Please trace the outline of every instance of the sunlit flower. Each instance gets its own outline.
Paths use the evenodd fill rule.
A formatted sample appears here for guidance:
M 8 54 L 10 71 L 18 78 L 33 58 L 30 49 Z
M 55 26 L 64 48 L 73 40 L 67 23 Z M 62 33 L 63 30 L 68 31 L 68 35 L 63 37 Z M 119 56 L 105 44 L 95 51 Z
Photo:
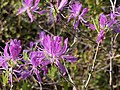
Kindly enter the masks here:
M 104 37 L 105 31 L 104 32 L 106 25 L 107 27 L 107 19 L 105 15 L 104 14 L 100 14 L 99 21 L 99 26 L 100 32 L 99 33 L 96 41 L 97 43 L 102 42 L 102 41 Z
M 11 77 L 16 76 L 14 77 L 18 80 L 17 74 L 20 73 L 17 69 L 13 69 L 14 67 L 18 65 L 19 66 L 16 61 L 17 60 L 22 49 L 21 45 L 20 40 L 15 40 L 17 39 L 12 40 L 11 38 L 10 42 L 7 42 L 5 47 L 4 50 L 3 56 L 1 53 L 0 60 L 0 69 L 6 71 L 4 72 L 9 72 L 5 74 L 8 75 L 8 79 L 11 84 L 13 82 L 13 78 Z M 14 64 L 12 63 L 10 62 L 14 62 Z
M 50 16 L 50 23 L 53 23 L 55 20 L 55 22 L 60 20 L 61 16 L 62 15 L 63 17 L 62 13 L 61 13 L 63 9 L 66 5 L 68 2 L 68 0 L 56 0 L 56 4 L 55 4 L 51 2 L 50 5 L 50 12 L 49 10 Z
M 43 47 L 43 48 L 40 49 L 43 51 L 46 58 L 45 58 L 49 63 L 53 64 L 53 63 L 57 65 L 61 70 L 65 75 L 65 73 L 66 71 L 64 66 L 62 65 L 60 61 L 63 59 L 68 61 L 69 62 L 74 62 L 78 59 L 72 56 L 73 55 L 68 55 L 66 54 L 68 45 L 68 39 L 67 37 L 64 41 L 64 46 L 62 46 L 62 37 L 58 36 L 56 36 L 44 35 L 44 38 L 42 42 L 41 40 L 41 43 Z
M 68 23 L 71 19 L 74 19 L 74 24 L 73 22 L 74 29 L 77 29 L 80 23 L 80 22 L 85 24 L 85 25 L 89 27 L 93 30 L 95 30 L 95 29 L 94 25 L 89 23 L 89 22 L 84 19 L 84 18 L 88 11 L 88 8 L 84 8 L 82 11 L 82 4 L 80 4 L 80 3 L 76 1 L 76 2 L 71 3 L 70 8 L 70 15 L 68 19 Z
M 17 14 L 17 15 L 21 14 L 26 11 L 31 21 L 32 23 L 34 19 L 33 12 L 35 12 L 41 14 L 41 12 L 37 11 L 39 9 L 38 5 L 40 1 L 41 0 L 24 0 L 24 2 L 22 4 L 23 7 L 19 9 L 18 13 Z M 33 5 L 33 3 L 34 3 L 34 4 Z

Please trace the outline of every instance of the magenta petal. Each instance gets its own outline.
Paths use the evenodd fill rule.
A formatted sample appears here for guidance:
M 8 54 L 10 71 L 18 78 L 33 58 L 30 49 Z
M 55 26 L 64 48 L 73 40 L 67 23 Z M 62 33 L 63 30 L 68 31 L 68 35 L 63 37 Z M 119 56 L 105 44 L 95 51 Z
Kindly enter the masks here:
M 28 9 L 27 12 L 27 13 L 31 21 L 32 23 L 34 19 L 34 18 L 32 14 Z
M 76 21 L 74 25 L 74 29 L 77 29 L 79 25 L 79 21 L 80 20 Z
M 7 59 L 11 57 L 9 56 L 8 51 L 8 42 L 7 42 L 5 47 L 4 50 L 4 55 L 6 59 L 7 57 Z
M 37 7 L 40 1 L 41 0 L 35 0 L 35 3 L 33 7 Z
M 47 35 L 43 40 L 43 43 L 42 43 L 44 47 L 47 52 L 51 53 L 51 46 L 52 40 L 51 36 Z
M 46 36 L 46 34 L 43 30 L 39 35 L 39 39 L 42 46 L 43 45 L 43 41 Z
M 25 80 L 27 80 L 25 79 L 31 75 L 31 71 L 24 71 L 22 72 L 21 73 L 21 78 Z
M 60 3 L 59 8 L 58 6 L 58 10 L 60 10 L 67 4 L 68 0 L 62 0 Z
M 80 3 L 76 1 L 74 4 L 72 4 L 70 8 L 72 9 L 70 11 L 74 18 L 75 18 L 79 15 L 82 8 L 82 4 L 80 4 Z
M 41 63 L 42 67 L 41 68 L 44 72 L 44 76 L 47 76 L 45 75 L 49 72 L 48 71 L 47 65 L 50 64 L 50 60 L 46 60 Z
M 47 66 L 41 69 L 44 71 L 43 75 L 46 76 L 48 72 L 48 70 Z
M 89 24 L 89 28 L 93 29 L 91 30 L 96 30 L 95 26 L 93 24 Z
M 34 43 L 32 40 L 29 44 L 31 49 L 32 47 L 33 49 Z
M 36 67 L 40 65 L 42 61 L 45 57 L 43 52 L 41 51 L 35 51 L 37 52 L 34 51 L 30 53 L 31 62 L 34 67 Z
M 81 17 L 85 16 L 87 14 L 88 10 L 88 8 L 84 8 L 81 14 Z
M 35 0 L 34 4 L 35 5 L 30 8 L 32 9 L 30 10 L 35 11 L 39 9 L 38 5 L 40 1 L 41 0 Z
M 60 3 L 61 0 L 57 0 L 57 5 L 56 3 L 57 7 L 59 7 Z
M 64 46 L 63 47 L 59 53 L 61 55 L 65 53 L 67 49 L 68 39 L 67 37 L 64 42 Z
M 102 41 L 104 37 L 104 30 L 101 30 L 100 33 L 99 33 L 96 41 L 97 43 L 102 42 Z
M 90 29 L 95 30 L 96 30 L 95 26 L 94 25 L 89 23 L 85 23 L 85 25 L 89 27 Z
M 116 25 L 118 26 L 114 26 L 112 29 L 118 33 L 120 33 L 120 25 Z
M 47 10 L 42 10 L 40 11 L 34 11 L 39 14 L 44 14 L 50 12 Z
M 24 3 L 28 6 L 32 6 L 33 0 L 24 0 Z
M 46 60 L 41 63 L 42 64 L 42 68 L 48 65 L 49 63 L 50 65 L 50 60 Z
M 43 40 L 45 38 L 46 34 L 43 30 L 39 35 L 40 40 Z
M 11 58 L 14 60 L 18 57 L 22 49 L 21 45 L 20 40 L 17 41 L 16 39 L 12 40 L 11 38 L 10 43 L 10 45 L 9 49 Z
M 63 58 L 69 62 L 74 62 L 78 59 L 74 57 L 69 55 L 63 55 L 62 58 Z
M 15 15 L 18 15 L 26 11 L 29 7 L 25 7 L 20 9 L 19 9 L 17 14 Z
M 49 22 L 49 24 L 53 24 L 54 22 L 54 17 L 52 12 L 49 12 L 50 17 Z
M 103 29 L 104 29 L 105 26 L 107 22 L 107 19 L 105 15 L 103 14 L 101 14 L 99 18 L 100 28 Z
M 64 66 L 58 61 L 56 61 L 56 65 L 59 67 L 63 74 L 64 76 L 66 74 L 66 70 Z
M 52 53 L 55 55 L 59 53 L 62 47 L 62 37 L 56 36 L 53 37 L 53 42 L 51 44 L 52 48 L 50 49 L 52 49 Z

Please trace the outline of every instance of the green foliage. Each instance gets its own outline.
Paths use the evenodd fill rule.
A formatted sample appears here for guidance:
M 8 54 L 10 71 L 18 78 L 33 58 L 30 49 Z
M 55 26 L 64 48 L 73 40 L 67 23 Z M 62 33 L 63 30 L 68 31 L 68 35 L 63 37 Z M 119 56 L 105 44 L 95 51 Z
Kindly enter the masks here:
M 69 47 L 74 41 L 74 37 L 76 36 L 76 32 L 73 28 L 72 24 L 73 22 L 69 23 L 69 26 L 67 22 L 66 24 L 67 19 L 62 18 L 62 20 L 60 23 L 56 23 L 56 27 L 51 27 L 53 26 L 48 25 L 48 14 L 44 15 L 34 15 L 35 17 L 35 22 L 31 23 L 30 22 L 29 18 L 26 13 L 20 14 L 22 15 L 16 16 L 19 7 L 21 7 L 21 1 L 23 0 L 1 0 L 0 3 L 0 46 L 4 47 L 5 42 L 12 38 L 16 38 L 21 40 L 23 45 L 23 48 L 26 48 L 31 40 L 33 41 L 37 38 L 39 33 L 42 29 L 41 27 L 43 27 L 47 30 L 55 34 L 62 36 L 64 38 L 68 37 L 69 39 Z M 67 64 L 66 66 L 72 78 L 75 83 L 77 88 L 80 90 L 82 90 L 84 83 L 84 79 L 85 81 L 87 77 L 92 65 L 94 53 L 95 51 L 96 45 L 95 40 L 96 42 L 96 37 L 98 33 L 95 31 L 93 31 L 82 25 L 80 27 L 80 33 L 77 34 L 78 40 L 72 47 L 72 51 L 71 49 L 69 50 L 75 54 L 73 55 L 79 58 L 77 62 L 72 64 L 68 63 Z M 109 68 L 105 68 L 99 72 L 96 72 L 103 68 L 109 64 L 109 58 L 108 54 L 110 50 L 110 36 L 111 38 L 110 32 L 107 32 L 106 35 L 105 39 L 100 46 L 98 55 L 97 57 L 95 70 L 90 81 L 88 86 L 88 90 L 109 90 L 109 79 L 108 72 Z M 83 7 L 88 7 L 89 9 L 88 15 L 87 19 L 97 27 L 97 31 L 99 32 L 98 21 L 99 14 L 104 13 L 109 13 L 110 11 L 110 5 L 109 0 L 79 0 L 83 5 Z M 46 80 L 43 75 L 43 83 L 50 82 L 54 82 L 58 80 L 58 83 L 55 85 L 59 88 L 60 86 L 60 90 L 72 90 L 72 85 L 61 77 L 58 73 L 57 70 L 58 70 L 55 66 L 51 66 L 49 70 L 47 76 L 50 80 Z M 29 78 L 26 80 L 21 80 L 18 82 L 14 82 L 14 86 L 13 90 L 35 90 L 30 87 L 35 86 L 35 84 L 35 82 Z M 119 63 L 115 63 L 116 66 L 120 67 L 120 60 L 119 56 L 120 52 L 120 35 L 118 35 L 117 39 L 116 37 L 116 42 L 114 46 L 116 53 L 115 61 Z M 0 78 L 0 83 L 2 83 L 2 86 L 0 86 L 1 90 L 2 90 L 4 86 L 8 87 L 8 75 L 9 71 L 4 72 L 4 70 L 2 74 L 0 77 L 2 80 Z M 115 72 L 115 77 L 117 77 L 117 79 L 113 81 L 117 87 L 117 89 L 115 90 L 119 90 L 120 84 L 119 76 L 120 78 L 120 72 L 119 74 L 120 69 L 113 69 L 113 72 L 117 71 L 117 75 Z M 49 0 L 41 0 L 41 3 L 38 5 L 43 9 L 47 7 L 47 4 L 44 3 L 48 1 Z M 23 52 L 23 56 L 24 60 L 29 60 L 29 58 L 27 52 Z M 52 90 L 54 85 L 46 85 L 45 87 L 44 83 L 42 88 L 47 87 Z M 58 12 L 55 9 L 53 13 L 55 17 Z M 69 17 L 68 14 L 63 12 L 63 13 L 68 16 L 65 17 Z M 119 0 L 117 0 L 117 4 L 119 4 Z M 55 33 L 54 29 L 58 30 Z M 38 88 L 39 86 L 40 85 L 36 85 Z M 114 33 L 115 37 L 116 33 Z
M 57 76 L 57 68 L 54 66 L 53 66 L 49 69 L 48 73 L 48 77 L 52 78 L 50 79 L 54 81 Z
M 9 76 L 9 71 L 4 71 L 2 74 L 2 80 L 3 86 L 6 86 L 8 83 L 8 76 L 9 78 L 8 74 Z

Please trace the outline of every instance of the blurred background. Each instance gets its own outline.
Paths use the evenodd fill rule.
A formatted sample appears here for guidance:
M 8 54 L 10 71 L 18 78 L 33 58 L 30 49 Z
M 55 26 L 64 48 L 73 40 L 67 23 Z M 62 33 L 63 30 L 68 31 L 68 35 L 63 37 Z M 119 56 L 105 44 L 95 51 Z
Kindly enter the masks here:
M 35 21 L 31 23 L 27 14 L 25 13 L 22 14 L 18 16 L 16 16 L 16 14 L 18 10 L 22 5 L 21 4 L 22 0 L 0 0 L 0 46 L 4 48 L 6 42 L 10 40 L 10 39 L 14 39 L 16 38 L 21 40 L 22 42 L 23 48 L 25 48 L 30 45 L 29 44 L 30 41 L 34 41 L 38 39 L 39 33 L 44 30 L 43 29 L 55 34 L 54 31 L 54 27 L 48 23 L 49 19 L 49 14 L 37 15 L 39 14 L 34 14 L 35 18 Z M 58 34 L 64 38 L 68 37 L 69 39 L 69 46 L 73 43 L 75 35 L 76 37 L 77 35 L 77 42 L 73 45 L 71 50 L 74 54 L 74 56 L 78 57 L 79 60 L 75 63 L 66 63 L 66 65 L 70 73 L 70 74 L 78 89 L 78 90 L 82 90 L 84 83 L 84 82 L 87 78 L 91 68 L 92 64 L 93 57 L 95 53 L 97 32 L 91 30 L 83 25 L 80 25 L 80 29 L 79 33 L 75 33 L 77 32 L 73 29 L 72 23 L 68 24 L 66 19 L 63 18 L 60 22 L 56 24 L 56 35 L 59 35 Z M 92 77 L 88 86 L 88 90 L 109 90 L 109 54 L 108 56 L 110 49 L 110 40 L 111 34 L 107 32 L 105 39 L 101 45 L 100 44 L 100 49 L 98 52 L 97 59 L 94 72 L 93 71 Z M 83 4 L 83 8 L 88 7 L 89 9 L 87 20 L 89 20 L 92 24 L 91 17 L 94 18 L 98 17 L 101 13 L 108 14 L 110 13 L 111 7 L 109 0 L 78 0 Z M 120 90 L 120 37 L 118 34 L 114 47 L 115 53 L 115 57 L 113 61 L 113 84 L 114 90 Z M 47 77 L 51 77 L 47 79 L 43 79 L 43 83 L 53 82 L 57 82 L 56 85 L 58 89 L 59 90 L 72 90 L 72 86 L 69 82 L 65 81 L 62 77 L 56 76 L 57 72 L 50 73 L 50 71 Z M 20 82 L 15 82 L 14 85 L 13 90 L 37 90 L 38 86 L 33 80 L 29 78 L 26 80 L 20 80 Z M 55 89 L 54 84 L 43 84 L 43 90 L 53 90 Z M 38 10 L 47 9 L 48 5 L 49 4 L 45 4 L 46 0 L 41 0 L 41 2 L 39 5 L 40 9 Z M 3 90 L 2 87 L 2 79 L 0 74 L 0 86 L 1 90 Z M 117 0 L 117 4 L 116 6 L 117 8 L 120 4 L 120 0 Z M 68 18 L 69 12 L 65 11 L 67 12 L 63 12 Z M 51 71 L 55 71 L 55 69 L 51 69 Z M 0 51 L 2 51 L 1 47 Z M 116 35 L 115 31 L 114 34 Z

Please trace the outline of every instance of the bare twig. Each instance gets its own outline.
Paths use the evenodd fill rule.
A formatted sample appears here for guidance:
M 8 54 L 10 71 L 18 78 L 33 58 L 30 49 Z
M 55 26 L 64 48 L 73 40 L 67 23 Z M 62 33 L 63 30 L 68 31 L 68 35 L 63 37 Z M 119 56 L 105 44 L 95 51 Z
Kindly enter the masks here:
M 99 43 L 98 43 L 95 54 L 93 61 L 93 62 L 92 66 L 91 71 L 88 76 L 87 81 L 86 80 L 84 88 L 86 89 L 90 81 L 92 74 L 92 73 L 94 70 L 96 59 L 99 47 Z
M 109 80 L 110 90 L 113 90 L 113 72 L 112 74 L 113 69 L 113 65 L 114 51 L 114 47 L 113 49 L 114 43 L 113 32 L 111 32 L 111 36 L 112 34 L 111 39 L 111 45 L 110 58 L 110 72 L 109 70 L 110 78 Z M 114 0 L 114 4 L 112 0 L 110 0 L 110 1 L 112 8 L 113 13 L 114 15 L 115 11 L 116 0 Z M 115 39 L 116 39 L 116 38 L 115 37 Z
M 74 82 L 71 77 L 66 67 L 65 63 L 64 61 L 64 65 L 69 78 L 70 82 L 74 83 L 72 84 L 74 89 L 74 90 L 78 90 L 77 89 Z
M 38 89 L 42 90 L 42 86 L 41 82 L 39 82 L 40 88 Z

